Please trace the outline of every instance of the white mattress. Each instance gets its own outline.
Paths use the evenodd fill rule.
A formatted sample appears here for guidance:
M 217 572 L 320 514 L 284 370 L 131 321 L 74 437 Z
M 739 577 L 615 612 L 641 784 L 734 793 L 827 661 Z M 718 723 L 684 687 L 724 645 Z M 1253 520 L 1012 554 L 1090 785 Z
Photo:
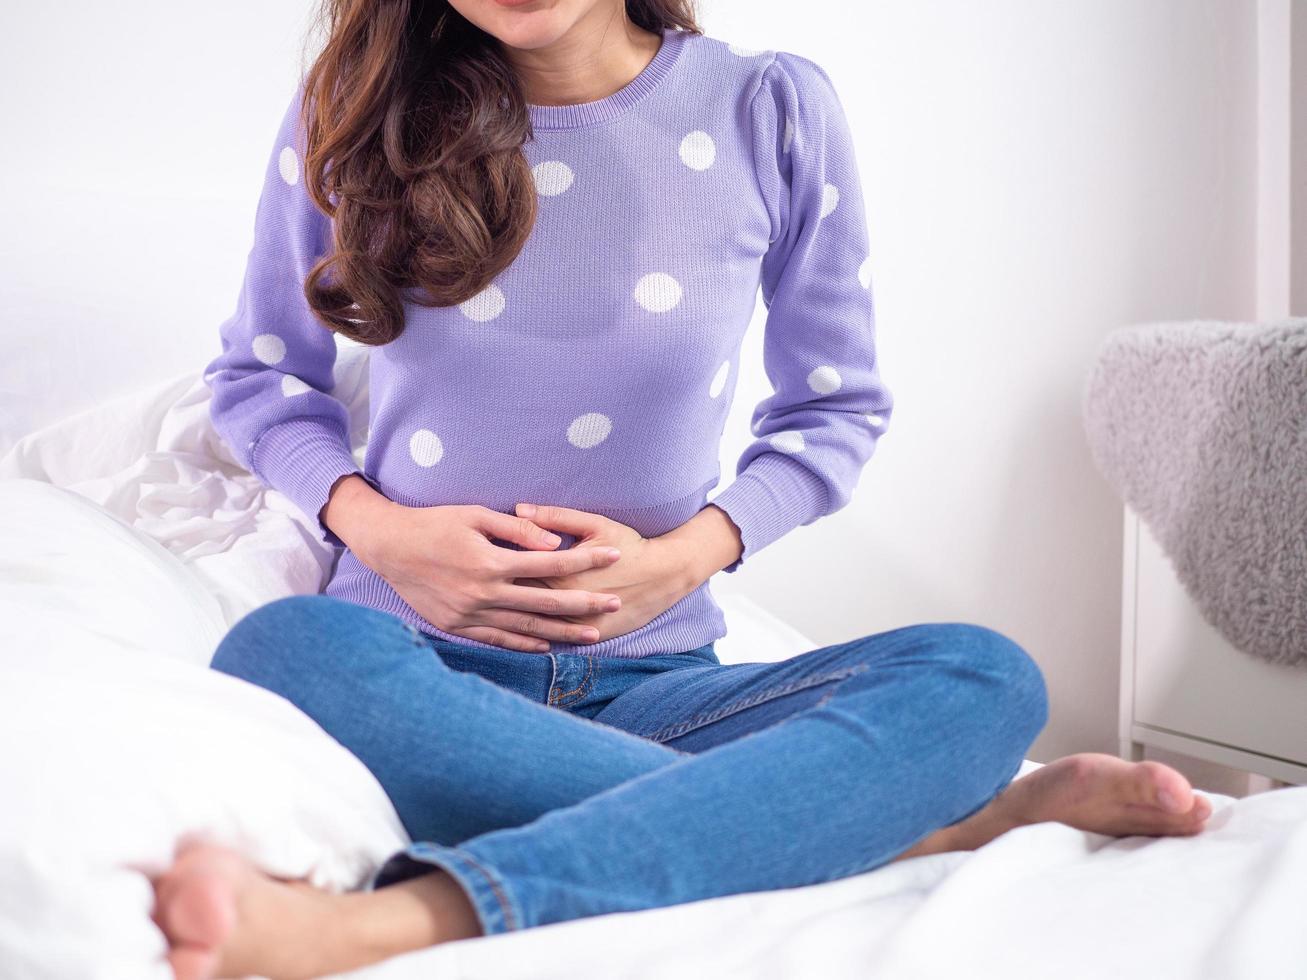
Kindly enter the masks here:
M 1115 840 L 1051 824 L 1018 829 L 974 853 L 948 853 L 888 865 L 876 871 L 826 884 L 611 915 L 418 952 L 354 974 L 355 978 L 816 977 L 1233 977 L 1307 976 L 1307 789 L 1280 790 L 1239 801 L 1211 793 L 1216 812 L 1199 838 Z M 209 683 L 212 673 L 201 670 L 223 629 L 250 609 L 280 595 L 317 590 L 330 567 L 331 553 L 290 503 L 239 469 L 208 425 L 207 388 L 191 373 L 161 383 L 22 439 L 0 462 L 0 640 L 14 678 L 38 685 L 41 672 L 18 668 L 26 659 L 63 657 L 140 675 L 138 701 L 148 713 L 153 683 Z M 23 847 L 44 841 L 40 808 L 20 806 L 0 821 L 0 975 L 30 977 L 167 977 L 141 877 L 175 841 L 122 841 L 122 890 L 71 916 L 63 906 L 82 899 L 67 876 L 116 852 L 112 820 L 101 823 L 93 845 L 80 834 L 48 837 L 63 884 L 43 885 Z M 396 843 L 394 812 L 340 759 L 339 783 L 364 787 L 350 823 L 302 810 L 247 807 L 260 813 L 227 836 L 207 825 L 207 810 L 170 799 L 175 818 L 160 835 L 211 831 L 244 847 L 276 874 L 304 874 L 327 887 L 349 887 Z M 814 646 L 801 635 L 745 598 L 722 590 L 730 636 L 718 645 L 723 661 L 775 660 Z M 365 420 L 361 360 L 344 350 L 337 394 Z M 8 786 L 31 776 L 30 746 L 0 745 Z M 280 715 L 276 724 L 325 758 L 335 743 Z M 45 958 L 40 936 L 57 936 L 66 953 Z M 160 654 L 177 664 L 149 668 L 140 654 Z M 278 742 L 260 743 L 259 752 L 277 763 Z M 66 952 L 81 937 L 86 954 L 80 962 Z M 133 940 L 110 956 L 103 952 L 130 932 Z M 68 746 L 85 748 L 74 720 Z M 209 694 L 208 711 L 234 690 Z M 133 783 L 137 795 L 150 792 L 148 781 Z M 111 930 L 100 920 L 128 916 Z

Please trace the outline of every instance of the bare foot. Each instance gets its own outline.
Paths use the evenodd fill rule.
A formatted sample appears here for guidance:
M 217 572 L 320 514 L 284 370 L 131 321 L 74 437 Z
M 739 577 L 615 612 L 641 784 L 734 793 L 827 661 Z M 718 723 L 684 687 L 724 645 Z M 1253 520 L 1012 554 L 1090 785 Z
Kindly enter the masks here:
M 1190 836 L 1200 832 L 1212 811 L 1209 800 L 1195 793 L 1187 780 L 1177 770 L 1156 761 L 1129 762 L 1108 754 L 1083 753 L 1060 758 L 1011 783 L 994 801 L 1022 824 L 1054 820 L 1079 829 L 1112 836 Z
M 374 891 L 340 894 L 325 892 L 302 882 L 287 882 L 265 875 L 243 856 L 225 848 L 201 843 L 181 851 L 172 867 L 154 882 L 156 900 L 153 918 L 169 941 L 168 960 L 177 980 L 201 980 L 256 975 L 274 980 L 301 980 L 354 969 L 400 953 L 450 940 L 480 935 L 479 922 L 459 887 L 441 871 Z
M 1200 833 L 1212 811 L 1210 801 L 1195 793 L 1183 774 L 1157 761 L 1129 762 L 1108 754 L 1082 753 L 1060 758 L 1010 783 L 986 807 L 964 820 L 932 834 L 893 860 L 950 850 L 968 850 L 980 847 L 1008 830 L 1033 823 L 1055 821 L 1078 829 L 1111 836 L 1191 836 Z

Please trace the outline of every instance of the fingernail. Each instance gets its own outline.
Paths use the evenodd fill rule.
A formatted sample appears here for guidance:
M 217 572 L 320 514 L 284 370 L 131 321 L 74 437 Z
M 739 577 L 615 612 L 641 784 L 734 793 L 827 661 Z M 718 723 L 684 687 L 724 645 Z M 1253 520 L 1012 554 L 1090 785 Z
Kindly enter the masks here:
M 561 537 L 551 532 L 547 532 L 543 534 L 542 539 L 545 543 L 551 547 L 557 547 L 561 542 Z
M 621 553 L 619 549 L 611 547 L 605 549 L 607 557 L 614 560 L 619 559 Z
M 535 516 L 536 511 L 536 507 L 534 504 L 524 503 L 519 503 L 517 506 L 517 512 L 519 516 L 530 518 Z
M 609 611 L 616 611 L 620 606 L 621 602 L 620 597 L 613 596 L 607 600 L 606 609 Z
M 595 629 L 586 629 L 582 631 L 582 638 L 587 641 L 596 641 L 599 637 L 599 632 Z
M 550 648 L 550 644 L 546 642 L 542 642 L 535 647 L 536 652 L 547 652 Z

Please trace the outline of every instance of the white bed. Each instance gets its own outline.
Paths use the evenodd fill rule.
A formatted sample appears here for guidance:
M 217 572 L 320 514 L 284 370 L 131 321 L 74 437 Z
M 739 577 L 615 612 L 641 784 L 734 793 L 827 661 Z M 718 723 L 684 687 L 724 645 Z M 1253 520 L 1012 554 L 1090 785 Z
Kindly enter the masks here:
M 325 888 L 355 888 L 405 837 L 372 775 L 291 705 L 269 693 L 203 668 L 222 632 L 245 612 L 278 596 L 319 589 L 332 555 L 290 503 L 238 467 L 208 424 L 207 387 L 188 373 L 27 436 L 0 461 L 0 875 L 0 977 L 166 980 L 162 938 L 150 920 L 149 874 L 165 865 L 179 840 L 198 835 L 242 848 L 273 873 L 308 877 Z M 594 918 L 423 951 L 350 975 L 358 978 L 803 977 L 1307 977 L 1307 787 L 1236 800 L 1211 793 L 1215 812 L 1204 835 L 1189 839 L 1107 838 L 1048 823 L 1013 831 L 978 851 L 921 857 L 826 885 L 729 897 L 663 909 Z M 774 660 L 815 645 L 740 595 L 721 593 L 731 634 L 718 645 L 723 661 Z M 366 426 L 363 354 L 344 348 L 336 393 L 354 409 L 356 445 Z

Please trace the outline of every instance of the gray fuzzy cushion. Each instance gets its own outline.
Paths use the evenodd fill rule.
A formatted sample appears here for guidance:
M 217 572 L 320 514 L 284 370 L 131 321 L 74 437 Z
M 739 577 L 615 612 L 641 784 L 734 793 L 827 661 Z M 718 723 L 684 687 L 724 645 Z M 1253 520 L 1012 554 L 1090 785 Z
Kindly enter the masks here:
M 1083 388 L 1081 411 L 1093 459 L 1105 478 L 1149 527 L 1205 618 L 1237 648 L 1277 663 L 1307 664 L 1307 317 L 1269 323 L 1167 322 L 1118 328 L 1109 334 Z

